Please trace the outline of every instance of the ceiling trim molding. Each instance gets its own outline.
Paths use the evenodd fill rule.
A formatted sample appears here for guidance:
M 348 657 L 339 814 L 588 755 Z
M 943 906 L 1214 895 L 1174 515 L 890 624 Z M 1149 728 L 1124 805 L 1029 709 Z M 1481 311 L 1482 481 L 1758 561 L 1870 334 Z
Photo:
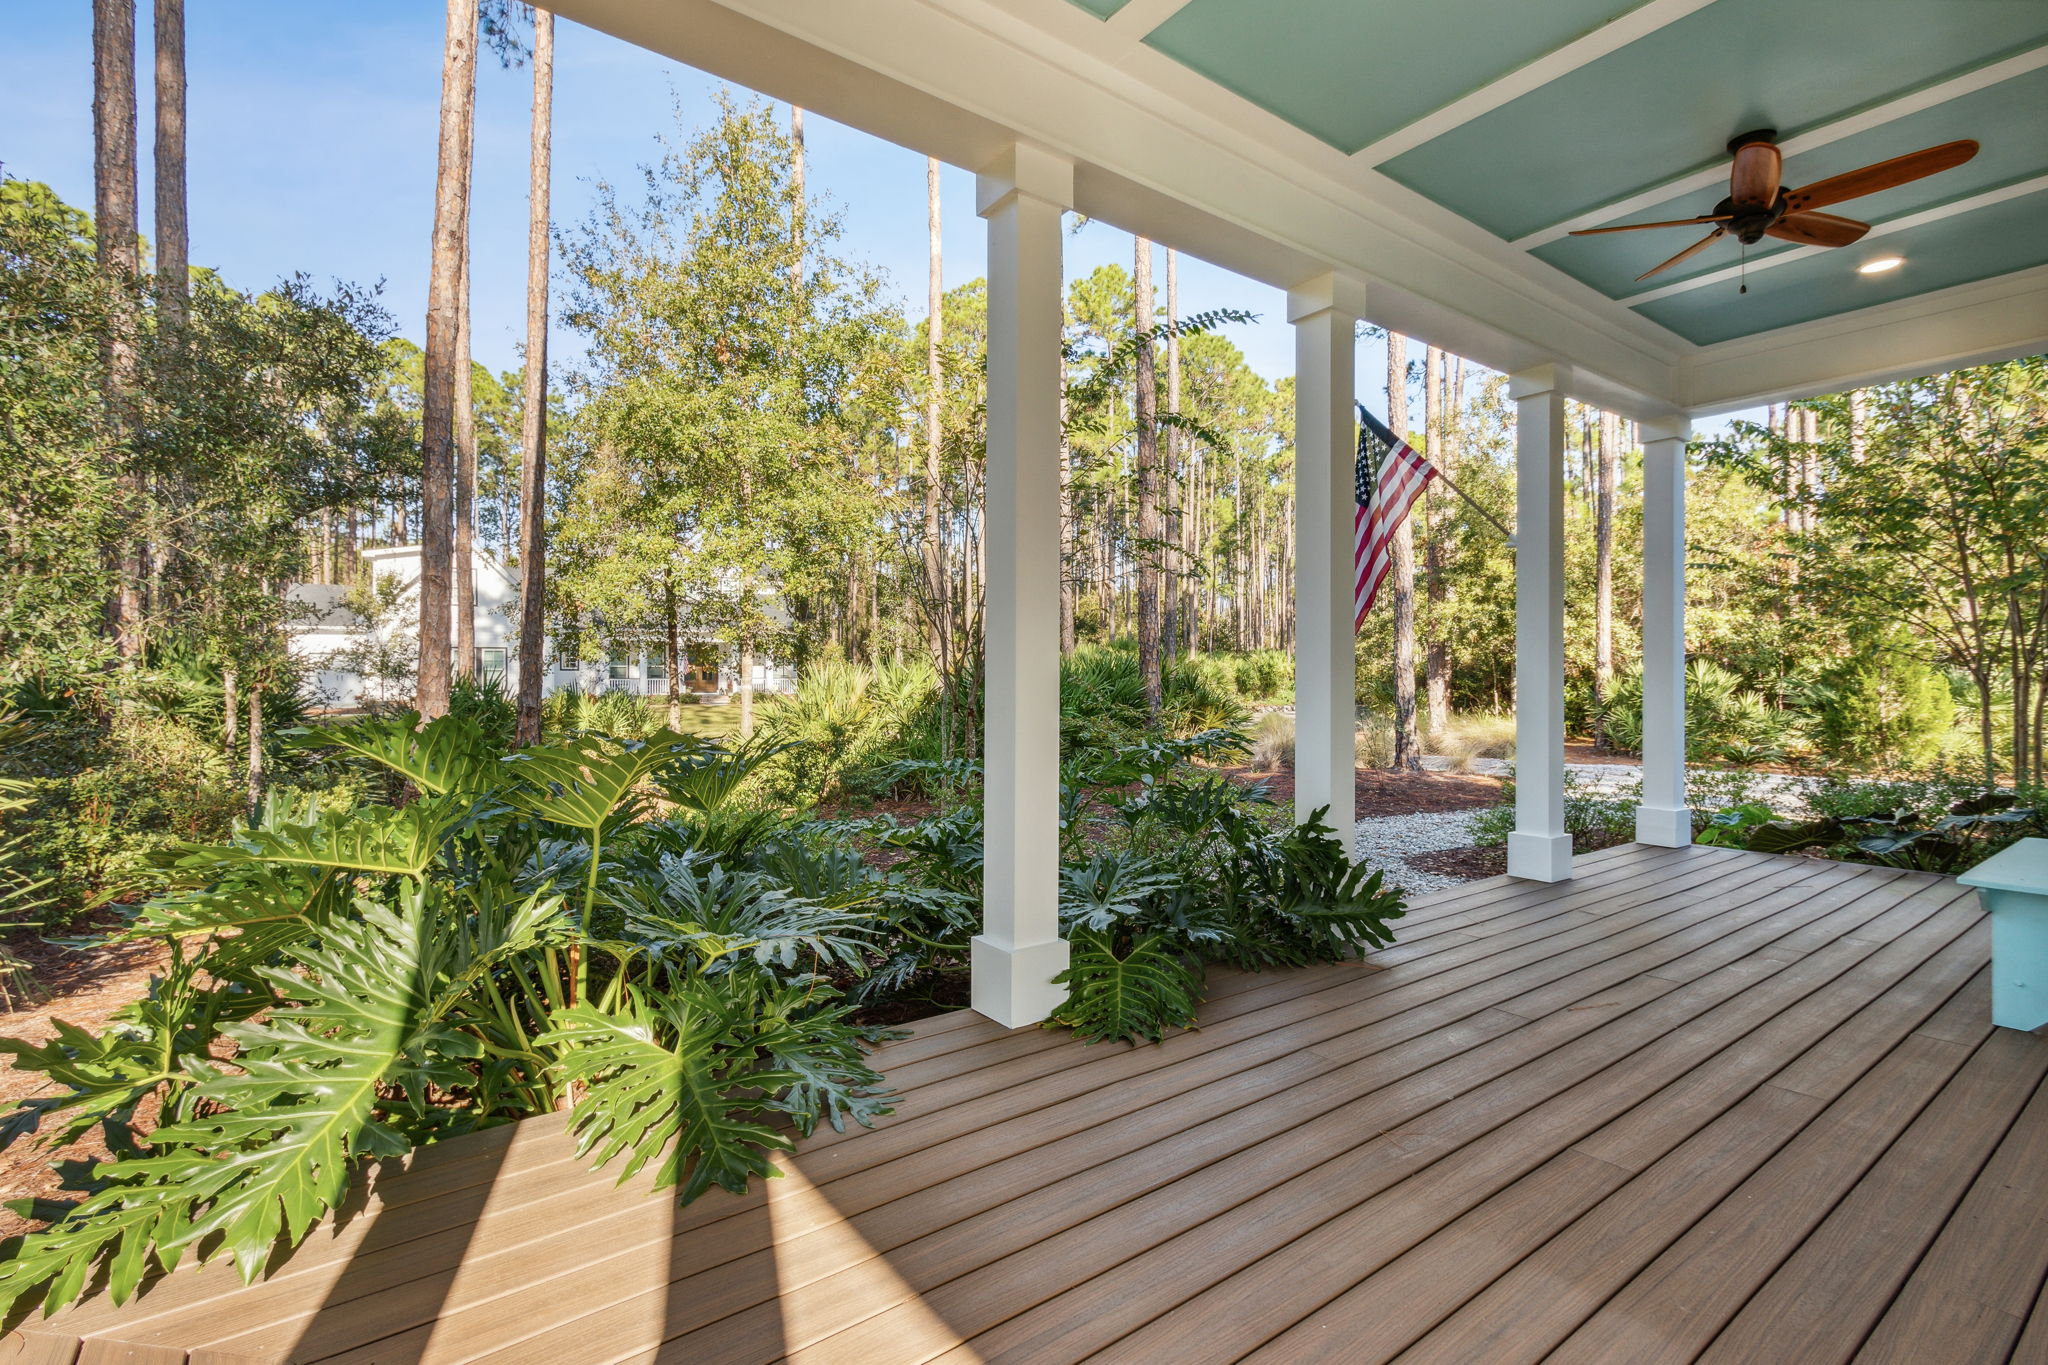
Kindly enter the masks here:
M 2048 43 L 1822 125 L 1784 141 L 1780 149 L 1787 159 L 2048 66 Z M 1612 201 L 1509 242 L 1515 248 L 1527 252 L 1562 238 L 1575 229 L 1602 225 L 1683 194 L 1723 184 L 1729 171 L 1724 160 L 1618 200 Z
M 1740 263 L 1678 281 L 1617 300 L 1622 306 L 1631 307 L 1697 289 L 1707 285 L 1739 279 L 1745 271 L 1757 272 L 1828 251 L 1847 250 L 1884 237 L 1908 229 L 1954 217 L 2043 190 L 2048 188 L 2048 173 L 1981 192 L 1977 194 L 1880 222 L 1849 249 L 1802 245 L 1775 252 L 1745 264 Z
M 1473 120 L 1711 4 L 1714 0 L 1650 0 L 1643 5 L 1443 106 L 1360 149 L 1353 158 L 1375 167 Z
M 1150 33 L 1187 5 L 1191 0 L 1128 0 L 1119 10 L 1103 22 L 1106 33 L 1133 43 L 1141 42 Z

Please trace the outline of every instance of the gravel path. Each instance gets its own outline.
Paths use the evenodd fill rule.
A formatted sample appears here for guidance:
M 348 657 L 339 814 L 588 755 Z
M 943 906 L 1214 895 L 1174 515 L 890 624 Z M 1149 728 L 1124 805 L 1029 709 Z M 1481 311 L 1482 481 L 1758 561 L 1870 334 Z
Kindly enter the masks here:
M 1469 810 L 1437 813 L 1385 816 L 1357 822 L 1356 851 L 1360 861 L 1383 872 L 1385 880 L 1415 895 L 1462 884 L 1463 879 L 1412 867 L 1403 860 L 1408 855 L 1469 847 L 1473 842 L 1472 826 L 1481 811 Z

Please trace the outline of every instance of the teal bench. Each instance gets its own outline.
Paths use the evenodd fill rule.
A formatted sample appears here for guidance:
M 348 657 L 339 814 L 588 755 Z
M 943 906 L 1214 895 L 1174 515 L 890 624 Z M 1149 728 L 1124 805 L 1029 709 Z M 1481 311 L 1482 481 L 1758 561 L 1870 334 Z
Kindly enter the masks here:
M 2048 838 L 2030 838 L 2021 840 L 1958 878 L 1959 883 L 1977 888 L 1982 904 L 1992 920 L 1993 1023 L 2003 1027 L 2030 1032 L 2048 1023 Z

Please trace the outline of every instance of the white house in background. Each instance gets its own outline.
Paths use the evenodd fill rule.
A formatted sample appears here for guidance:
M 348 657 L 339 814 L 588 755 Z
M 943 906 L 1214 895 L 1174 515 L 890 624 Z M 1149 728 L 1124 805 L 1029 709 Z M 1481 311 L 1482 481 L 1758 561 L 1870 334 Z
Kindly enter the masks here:
M 303 665 L 319 705 L 339 710 L 355 709 L 373 701 L 395 700 L 410 689 L 410 671 L 418 618 L 417 595 L 421 551 L 416 545 L 369 550 L 360 554 L 385 608 L 372 619 L 351 607 L 349 586 L 311 583 L 290 585 L 285 596 L 300 609 L 289 638 L 291 652 Z M 472 622 L 479 675 L 511 689 L 518 684 L 517 580 L 487 550 L 476 548 L 471 563 L 475 608 Z M 618 691 L 664 697 L 669 690 L 664 649 L 626 648 L 594 660 L 563 659 L 551 644 L 544 652 L 548 665 L 543 694 L 567 690 Z M 739 687 L 736 651 L 716 640 L 690 640 L 684 644 L 684 690 L 703 698 L 723 697 Z M 755 692 L 788 692 L 795 687 L 795 669 L 757 655 L 753 668 Z

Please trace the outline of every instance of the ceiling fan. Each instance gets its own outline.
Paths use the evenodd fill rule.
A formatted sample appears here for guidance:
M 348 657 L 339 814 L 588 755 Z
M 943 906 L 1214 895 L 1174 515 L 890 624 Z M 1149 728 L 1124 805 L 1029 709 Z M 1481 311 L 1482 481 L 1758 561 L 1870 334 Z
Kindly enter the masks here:
M 1706 236 L 1636 278 L 1639 282 L 1677 265 L 1730 233 L 1746 247 L 1768 236 L 1807 245 L 1834 247 L 1851 245 L 1870 230 L 1867 223 L 1815 210 L 1902 184 L 1966 163 L 1979 151 L 1975 140 L 1958 140 L 1883 161 L 1788 191 L 1780 183 L 1782 160 L 1774 129 L 1745 132 L 1727 143 L 1733 158 L 1729 194 L 1707 215 L 1684 219 L 1575 230 L 1573 236 L 1710 224 L 1714 226 Z

